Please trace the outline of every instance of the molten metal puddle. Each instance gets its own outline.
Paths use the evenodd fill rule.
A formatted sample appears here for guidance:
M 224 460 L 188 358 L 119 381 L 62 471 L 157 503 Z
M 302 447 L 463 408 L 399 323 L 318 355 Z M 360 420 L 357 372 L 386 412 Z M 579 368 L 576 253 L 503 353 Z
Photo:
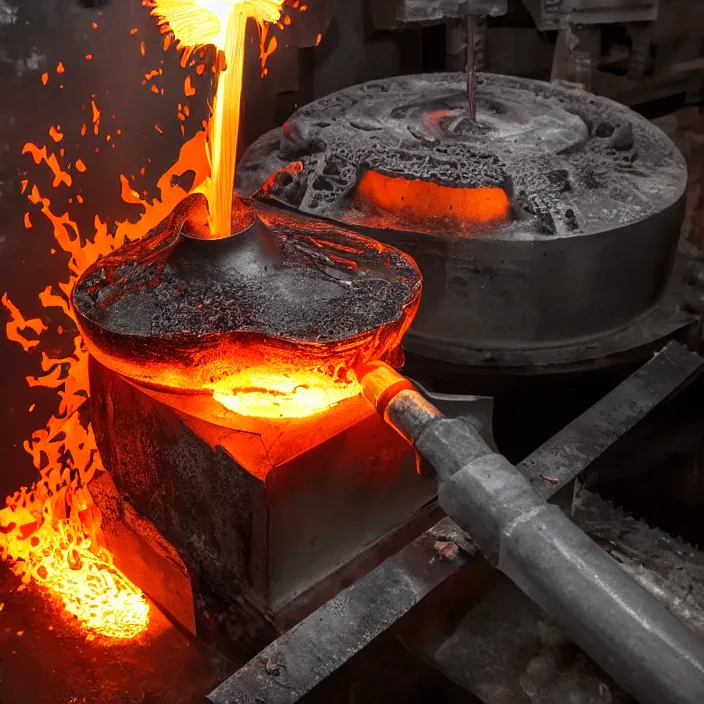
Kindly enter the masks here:
M 463 232 L 481 229 L 485 231 L 497 228 L 507 223 L 510 219 L 511 203 L 504 189 L 494 187 L 463 188 L 446 186 L 426 181 L 387 176 L 374 171 L 366 171 L 357 185 L 354 202 L 357 208 L 366 213 L 366 225 L 397 229 L 412 227 L 431 232 L 446 232 L 448 228 Z
M 342 223 L 382 229 L 410 230 L 432 234 L 453 234 L 466 236 L 495 231 L 511 222 L 511 201 L 505 189 L 497 187 L 466 188 L 447 186 L 433 182 L 386 175 L 376 171 L 365 171 L 357 183 L 348 207 L 341 219 Z M 304 170 L 303 162 L 293 162 L 274 173 L 263 185 L 258 194 L 259 200 L 277 202 L 277 192 Z

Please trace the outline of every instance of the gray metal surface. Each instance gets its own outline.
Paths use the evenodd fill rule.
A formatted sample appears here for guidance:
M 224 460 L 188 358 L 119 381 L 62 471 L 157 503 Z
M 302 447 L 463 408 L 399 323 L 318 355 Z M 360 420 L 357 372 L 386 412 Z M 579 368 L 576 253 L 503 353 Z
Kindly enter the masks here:
M 556 507 L 525 519 L 519 518 L 511 525 L 503 528 L 498 566 L 518 587 L 552 616 L 570 638 L 623 687 L 644 704 L 697 704 L 704 699 L 704 641 L 672 614 L 590 539 Z
M 433 529 L 317 611 L 269 647 L 210 695 L 213 704 L 233 704 L 241 702 L 264 702 L 279 704 L 297 701 L 359 652 L 466 564 L 469 571 L 486 564 L 453 521 L 445 519 Z M 562 454 L 548 442 L 518 467 L 528 475 L 535 464 L 549 466 L 551 475 L 560 472 L 560 483 L 569 476 L 573 479 L 629 429 L 637 420 L 645 417 L 660 403 L 700 371 L 704 362 L 701 358 L 685 351 L 678 345 L 671 345 L 652 361 L 645 365 L 638 379 L 629 378 L 619 387 L 621 393 L 610 395 L 566 428 Z M 433 546 L 438 539 L 453 541 L 461 547 L 457 556 L 449 561 L 439 560 Z M 556 482 L 545 481 L 535 488 L 547 500 L 560 490 Z M 644 399 L 637 397 L 645 384 L 651 393 Z M 593 449 L 583 447 L 583 438 L 592 438 Z M 404 584 L 399 596 L 390 585 Z M 355 612 L 349 609 L 350 602 L 355 605 Z M 318 648 L 322 638 L 326 648 Z M 277 663 L 286 663 L 286 667 L 277 667 Z
M 475 606 L 458 625 L 456 631 L 435 650 L 420 652 L 424 659 L 440 670 L 444 675 L 478 698 L 484 704 L 618 704 L 635 704 L 634 700 L 617 686 L 572 643 L 537 606 L 506 578 L 501 578 L 484 600 Z
M 559 29 L 567 24 L 578 25 L 594 25 L 612 23 L 645 22 L 652 22 L 658 18 L 660 0 L 610 0 L 606 2 L 602 0 L 522 0 L 532 15 L 538 30 L 542 31 Z
M 235 675 L 215 690 L 208 699 L 215 704 L 280 704 L 297 701 L 343 665 L 357 652 L 389 628 L 425 595 L 457 571 L 471 557 L 462 551 L 453 561 L 439 561 L 433 544 L 444 534 L 442 522 L 332 600 L 259 654 Z
M 508 7 L 508 0 L 371 0 L 371 12 L 375 27 L 381 29 L 395 29 L 401 25 L 437 23 L 470 15 L 481 16 L 497 16 L 506 14 Z
M 671 343 L 607 395 L 597 404 L 590 408 L 577 419 L 544 443 L 537 459 L 532 454 L 518 466 L 529 481 L 533 489 L 545 499 L 547 488 L 560 490 L 567 488 L 574 476 L 572 467 L 582 465 L 587 466 L 598 458 L 619 438 L 638 424 L 652 408 L 666 400 L 680 390 L 680 385 L 672 383 L 680 374 L 683 380 L 698 373 L 704 363 L 700 356 L 691 352 L 678 343 Z
M 493 422 L 494 402 L 493 398 L 488 397 L 453 395 L 430 392 L 420 384 L 414 381 L 414 385 L 427 400 L 444 415 L 454 418 L 462 418 L 466 421 L 474 423 L 489 446 L 495 449 L 496 443 L 493 434 Z
M 684 212 L 686 169 L 682 156 L 665 135 L 634 112 L 605 99 L 524 79 L 482 74 L 479 79 L 477 124 L 467 116 L 467 79 L 465 73 L 436 76 L 413 76 L 356 86 L 306 106 L 288 120 L 286 130 L 268 134 L 252 146 L 240 165 L 238 185 L 244 195 L 255 191 L 274 174 L 297 161 L 304 168 L 274 177 L 263 195 L 286 206 L 351 225 L 412 255 L 424 274 L 424 295 L 418 316 L 404 343 L 409 352 L 455 364 L 506 364 L 501 355 L 580 347 L 586 354 L 606 336 L 614 336 L 653 312 L 664 296 L 671 273 Z M 501 227 L 445 223 L 441 226 L 406 222 L 403 205 L 380 216 L 356 195 L 358 178 L 365 171 L 465 188 L 486 187 L 504 188 L 512 203 L 511 221 Z
M 486 704 L 563 704 L 568 701 L 583 704 L 631 704 L 635 701 L 583 656 L 544 613 L 507 580 L 500 579 L 494 590 L 461 621 L 454 632 L 438 646 L 427 647 L 420 641 L 411 645 L 447 676 L 478 697 Z M 588 491 L 581 489 L 574 500 L 572 517 L 576 524 L 614 557 L 624 569 L 669 610 L 696 631 L 702 633 L 704 626 L 704 554 L 670 535 L 636 520 Z
M 653 528 L 625 513 L 620 509 L 583 488 L 576 495 L 572 510 L 572 517 L 575 523 L 608 552 L 634 580 L 663 602 L 667 608 L 700 635 L 704 635 L 704 552 L 657 528 Z

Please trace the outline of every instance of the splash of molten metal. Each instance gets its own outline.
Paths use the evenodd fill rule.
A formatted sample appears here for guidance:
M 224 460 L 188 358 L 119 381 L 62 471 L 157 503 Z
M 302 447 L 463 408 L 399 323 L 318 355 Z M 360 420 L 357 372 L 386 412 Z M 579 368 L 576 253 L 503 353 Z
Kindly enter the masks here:
M 254 18 L 261 28 L 266 23 L 276 22 L 280 18 L 284 0 L 154 0 L 151 13 L 156 16 L 163 32 L 173 32 L 179 49 L 184 50 L 184 64 L 196 49 L 209 45 L 215 46 L 218 51 L 217 80 L 213 115 L 209 123 L 208 154 L 212 175 L 203 184 L 200 189 L 208 199 L 210 214 L 210 231 L 213 238 L 229 237 L 231 230 L 231 222 L 242 91 L 247 18 Z
M 145 631 L 149 622 L 149 604 L 139 589 L 116 568 L 111 554 L 103 547 L 99 512 L 86 488 L 95 475 L 103 470 L 91 427 L 84 418 L 88 391 L 88 354 L 80 335 L 75 333 L 72 352 L 63 358 L 42 352 L 42 376 L 27 378 L 28 385 L 55 389 L 59 398 L 58 410 L 43 429 L 37 430 L 25 445 L 41 478 L 31 487 L 23 488 L 7 499 L 7 506 L 0 511 L 0 555 L 12 561 L 12 567 L 25 584 L 34 581 L 62 601 L 67 612 L 75 616 L 90 633 L 118 639 L 130 639 Z M 196 183 L 202 182 L 208 172 L 204 152 L 205 134 L 201 132 L 183 147 L 179 161 L 158 181 L 161 198 L 153 203 L 143 203 L 144 211 L 138 223 L 121 222 L 111 231 L 96 215 L 95 232 L 91 238 L 81 237 L 78 227 L 68 214 L 57 215 L 52 208 L 51 200 L 26 181 L 22 185 L 29 201 L 51 224 L 56 242 L 70 256 L 68 281 L 44 288 L 38 295 L 43 307 L 58 309 L 70 319 L 52 327 L 59 333 L 75 330 L 75 317 L 68 303 L 74 285 L 88 266 L 126 243 L 140 238 L 165 217 L 186 194 L 172 179 L 191 169 L 196 172 Z M 11 318 L 6 327 L 7 336 L 28 351 L 41 347 L 48 328 L 45 321 L 25 318 L 5 293 L 1 301 Z M 54 188 L 65 187 L 68 179 L 46 147 L 40 147 L 25 145 L 24 152 L 46 164 L 55 177 Z

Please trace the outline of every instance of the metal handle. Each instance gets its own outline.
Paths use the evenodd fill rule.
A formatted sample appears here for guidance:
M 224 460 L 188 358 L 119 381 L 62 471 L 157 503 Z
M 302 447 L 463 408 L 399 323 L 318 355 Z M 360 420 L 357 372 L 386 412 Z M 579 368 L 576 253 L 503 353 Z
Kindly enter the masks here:
M 554 506 L 547 504 L 536 494 L 519 470 L 485 443 L 476 428 L 462 420 L 447 419 L 417 392 L 408 386 L 403 377 L 383 364 L 376 364 L 360 373 L 364 395 L 391 425 L 412 443 L 420 454 L 435 468 L 440 484 L 438 499 L 441 507 L 471 536 L 487 559 L 560 624 L 566 633 L 598 664 L 643 704 L 701 704 L 704 700 L 704 642 L 623 571 L 615 561 Z

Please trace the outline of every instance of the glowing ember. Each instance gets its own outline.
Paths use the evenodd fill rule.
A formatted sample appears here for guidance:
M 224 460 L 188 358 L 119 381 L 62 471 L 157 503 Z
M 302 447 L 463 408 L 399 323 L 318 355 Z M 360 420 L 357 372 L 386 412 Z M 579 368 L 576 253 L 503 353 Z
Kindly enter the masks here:
M 261 27 L 266 22 L 276 22 L 281 14 L 283 0 L 154 0 L 152 10 L 164 32 L 173 32 L 179 48 L 184 50 L 184 63 L 197 48 L 212 44 L 218 50 L 217 81 L 213 115 L 209 123 L 208 154 L 212 174 L 202 185 L 200 189 L 208 199 L 210 214 L 210 233 L 213 238 L 229 237 L 231 233 L 231 221 L 242 89 L 247 18 L 253 17 Z
M 440 226 L 448 222 L 464 227 L 502 225 L 510 219 L 510 201 L 504 189 L 493 187 L 466 188 L 450 187 L 430 182 L 392 177 L 368 170 L 358 184 L 356 194 L 359 206 L 372 205 L 379 213 L 393 216 L 390 220 L 403 224 L 419 226 Z

